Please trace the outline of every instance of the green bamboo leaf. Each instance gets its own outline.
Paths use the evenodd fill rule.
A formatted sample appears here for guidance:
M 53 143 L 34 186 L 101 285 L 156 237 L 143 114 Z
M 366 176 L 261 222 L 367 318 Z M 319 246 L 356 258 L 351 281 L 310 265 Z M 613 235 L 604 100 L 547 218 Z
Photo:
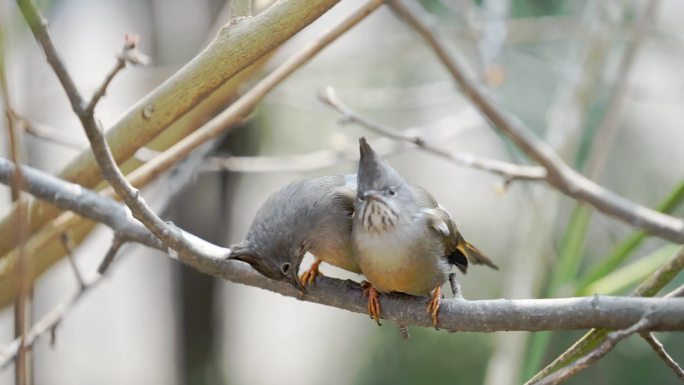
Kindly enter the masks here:
M 648 237 L 645 232 L 640 231 L 631 235 L 623 242 L 614 248 L 612 252 L 596 267 L 587 274 L 577 290 L 577 295 L 584 295 L 581 293 L 592 293 L 588 288 L 590 286 L 613 270 L 627 259 L 643 242 Z M 673 212 L 684 200 L 684 180 L 656 207 L 658 211 L 669 214 Z
M 642 281 L 659 268 L 672 254 L 677 249 L 677 245 L 670 244 L 665 246 L 650 254 L 599 279 L 585 288 L 584 290 L 580 291 L 580 295 L 590 295 L 595 293 L 602 294 L 615 294 L 622 293 L 628 288 L 638 282 Z
M 545 297 L 552 297 L 557 294 L 560 289 L 567 285 L 572 286 L 576 284 L 575 279 L 578 275 L 580 265 L 585 247 L 585 240 L 591 217 L 591 211 L 586 205 L 577 205 L 572 213 L 571 218 L 565 231 L 559 252 L 559 257 L 554 267 L 552 275 L 545 293 Z M 529 349 L 523 372 L 524 378 L 529 378 L 541 368 L 544 356 L 551 338 L 551 332 L 541 332 L 532 334 Z
M 571 363 L 580 358 L 590 351 L 604 340 L 609 331 L 605 329 L 592 329 L 573 345 L 524 384 L 529 385 Z M 655 295 L 673 279 L 684 267 L 684 246 L 680 246 L 672 257 L 663 265 L 659 268 L 640 285 L 634 290 L 633 295 L 638 296 L 650 297 Z

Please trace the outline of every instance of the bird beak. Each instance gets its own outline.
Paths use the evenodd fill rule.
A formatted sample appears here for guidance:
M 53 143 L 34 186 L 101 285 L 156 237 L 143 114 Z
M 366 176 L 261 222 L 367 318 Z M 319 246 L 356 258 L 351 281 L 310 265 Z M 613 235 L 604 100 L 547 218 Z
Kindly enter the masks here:
M 306 288 L 302 283 L 300 280 L 298 275 L 296 269 L 288 276 L 290 282 L 293 286 L 303 294 L 307 294 L 308 292 Z
M 362 197 L 363 195 L 364 200 L 372 200 L 382 202 L 384 201 L 384 197 L 378 191 L 374 190 L 369 190 L 364 192 L 363 191 Z

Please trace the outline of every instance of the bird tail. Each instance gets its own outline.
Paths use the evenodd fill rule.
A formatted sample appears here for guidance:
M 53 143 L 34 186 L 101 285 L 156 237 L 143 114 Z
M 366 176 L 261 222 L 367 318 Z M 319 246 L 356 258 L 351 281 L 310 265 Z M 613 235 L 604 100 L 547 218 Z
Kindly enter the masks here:
M 497 265 L 493 263 L 491 259 L 486 256 L 474 246 L 467 241 L 463 240 L 463 241 L 459 243 L 458 248 L 466 257 L 468 261 L 474 264 L 480 264 L 485 265 L 495 270 L 499 269 Z

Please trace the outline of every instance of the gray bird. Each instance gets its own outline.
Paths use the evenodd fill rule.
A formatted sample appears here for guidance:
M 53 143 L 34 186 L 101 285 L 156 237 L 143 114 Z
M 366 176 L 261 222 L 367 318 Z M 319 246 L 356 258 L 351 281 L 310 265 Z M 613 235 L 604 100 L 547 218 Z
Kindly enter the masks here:
M 360 138 L 360 159 L 358 171 L 358 190 L 354 208 L 355 212 L 352 227 L 352 238 L 354 255 L 359 267 L 368 280 L 364 285 L 368 300 L 368 312 L 379 324 L 380 310 L 378 291 L 384 293 L 399 292 L 416 296 L 432 296 L 427 308 L 434 325 L 438 327 L 438 314 L 441 298 L 441 287 L 447 280 L 454 265 L 465 274 L 469 263 L 486 265 L 494 269 L 499 269 L 494 263 L 463 238 L 450 215 L 425 189 L 407 183 L 386 161 L 382 160 L 368 144 L 364 138 Z
M 272 279 L 289 281 L 297 288 L 305 292 L 307 284 L 313 282 L 318 273 L 318 266 L 322 261 L 356 273 L 361 272 L 352 256 L 351 237 L 351 222 L 354 198 L 356 193 L 356 175 L 340 176 L 328 176 L 293 182 L 270 196 L 258 211 L 251 225 L 245 240 L 231 247 L 231 253 L 228 258 L 246 262 L 263 275 Z M 303 258 L 308 251 L 317 258 L 312 267 L 299 278 L 298 271 Z

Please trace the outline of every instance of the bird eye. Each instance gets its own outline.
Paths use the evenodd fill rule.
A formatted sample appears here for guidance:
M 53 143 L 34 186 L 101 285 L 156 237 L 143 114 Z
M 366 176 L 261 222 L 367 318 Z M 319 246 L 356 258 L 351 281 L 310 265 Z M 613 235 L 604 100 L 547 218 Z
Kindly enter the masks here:
M 391 187 L 390 186 L 387 190 L 387 193 L 391 196 L 396 196 L 396 192 L 395 188 Z
M 289 271 L 291 266 L 290 263 L 286 262 L 281 265 L 281 272 L 285 275 L 287 275 Z

